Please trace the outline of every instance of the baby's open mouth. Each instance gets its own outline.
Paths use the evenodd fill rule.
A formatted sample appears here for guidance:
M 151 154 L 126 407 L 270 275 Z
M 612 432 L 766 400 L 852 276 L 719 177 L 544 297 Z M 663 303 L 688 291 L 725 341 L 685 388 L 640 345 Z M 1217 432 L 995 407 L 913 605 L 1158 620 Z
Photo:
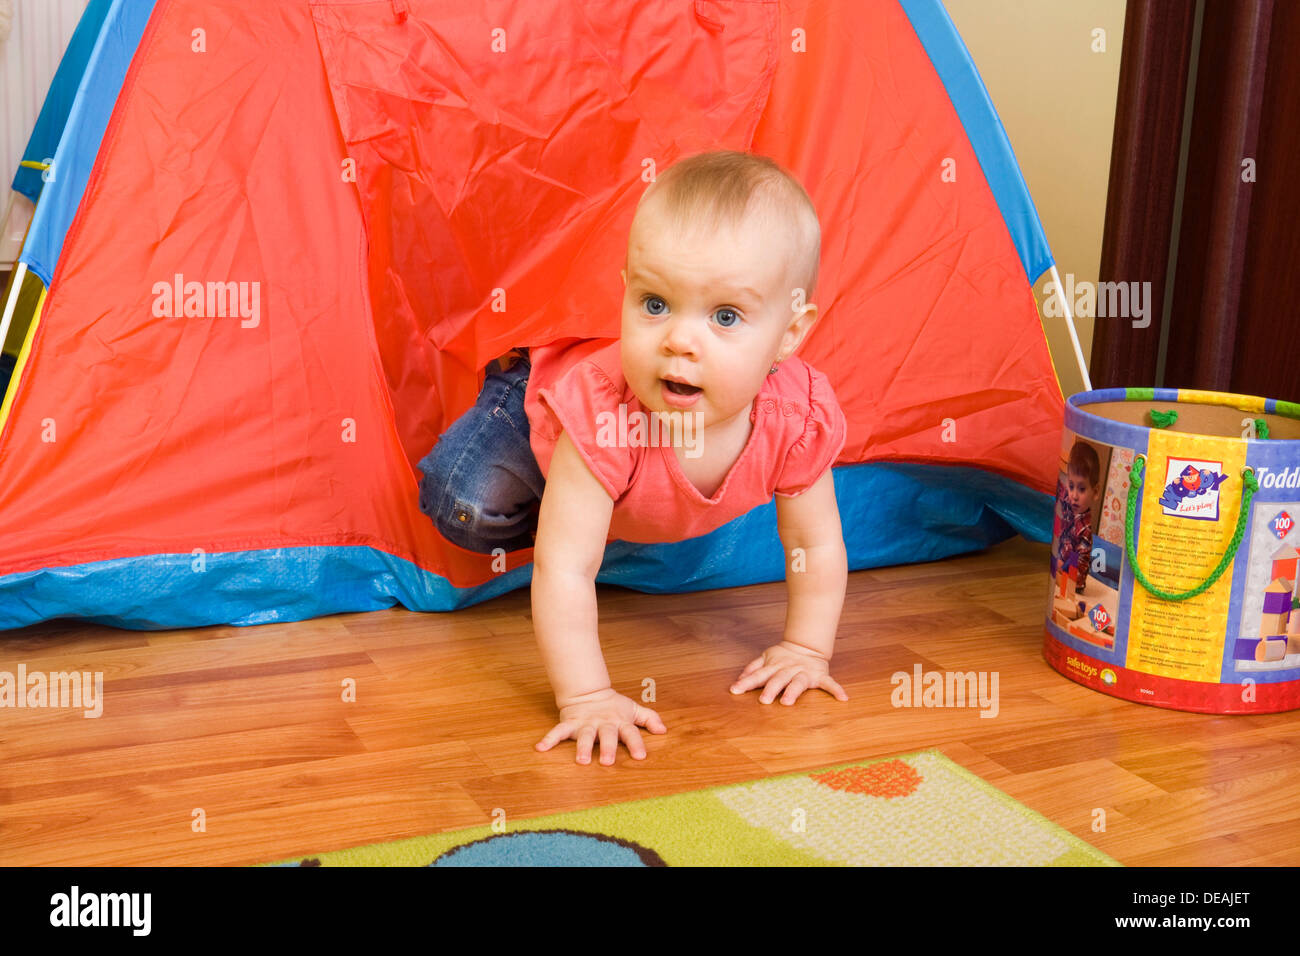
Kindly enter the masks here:
M 665 386 L 673 393 L 685 396 L 696 394 L 702 390 L 700 387 L 677 382 L 666 379 L 661 379 Z

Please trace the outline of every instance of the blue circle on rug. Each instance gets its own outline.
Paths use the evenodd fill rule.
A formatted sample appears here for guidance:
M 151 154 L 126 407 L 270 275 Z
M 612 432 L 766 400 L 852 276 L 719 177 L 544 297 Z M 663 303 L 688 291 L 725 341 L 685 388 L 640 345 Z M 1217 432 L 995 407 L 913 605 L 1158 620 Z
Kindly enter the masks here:
M 528 831 L 496 835 L 453 848 L 435 859 L 429 866 L 471 866 L 475 867 L 546 866 L 637 867 L 665 865 L 657 853 L 634 843 L 602 835 L 568 830 Z

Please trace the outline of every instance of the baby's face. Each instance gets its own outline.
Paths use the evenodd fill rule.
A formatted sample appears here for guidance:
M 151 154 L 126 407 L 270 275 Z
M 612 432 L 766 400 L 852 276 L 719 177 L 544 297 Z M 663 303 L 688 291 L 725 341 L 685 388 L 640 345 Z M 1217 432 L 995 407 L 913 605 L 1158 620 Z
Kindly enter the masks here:
M 701 428 L 732 421 L 748 412 L 773 363 L 794 352 L 816 317 L 815 305 L 796 313 L 790 281 L 791 241 L 765 227 L 760 217 L 750 216 L 737 230 L 726 227 L 714 234 L 674 234 L 655 201 L 647 200 L 638 211 L 630 237 L 622 316 L 622 366 L 626 380 L 642 406 L 651 411 L 698 413 Z M 668 385 L 672 378 L 695 388 Z
M 1096 498 L 1096 492 L 1088 482 L 1087 477 L 1075 471 L 1069 471 L 1067 489 L 1072 508 L 1077 513 L 1090 509 Z

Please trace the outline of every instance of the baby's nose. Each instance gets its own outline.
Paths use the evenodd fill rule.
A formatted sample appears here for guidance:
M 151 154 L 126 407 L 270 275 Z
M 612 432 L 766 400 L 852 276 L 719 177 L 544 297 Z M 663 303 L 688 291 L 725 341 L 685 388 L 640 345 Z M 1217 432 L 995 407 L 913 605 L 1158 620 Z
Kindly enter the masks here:
M 681 319 L 677 319 L 669 324 L 665 332 L 664 345 L 671 351 L 678 354 L 692 354 L 696 351 L 695 335 L 690 323 Z

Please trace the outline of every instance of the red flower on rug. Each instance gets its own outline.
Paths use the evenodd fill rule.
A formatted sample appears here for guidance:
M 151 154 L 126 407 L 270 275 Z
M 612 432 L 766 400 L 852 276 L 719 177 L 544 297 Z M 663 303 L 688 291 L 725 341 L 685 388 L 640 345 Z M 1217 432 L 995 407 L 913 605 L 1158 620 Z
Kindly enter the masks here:
M 867 766 L 856 766 L 809 775 L 813 781 L 839 791 L 889 798 L 909 796 L 916 791 L 923 778 L 917 770 L 903 761 L 896 759 Z

